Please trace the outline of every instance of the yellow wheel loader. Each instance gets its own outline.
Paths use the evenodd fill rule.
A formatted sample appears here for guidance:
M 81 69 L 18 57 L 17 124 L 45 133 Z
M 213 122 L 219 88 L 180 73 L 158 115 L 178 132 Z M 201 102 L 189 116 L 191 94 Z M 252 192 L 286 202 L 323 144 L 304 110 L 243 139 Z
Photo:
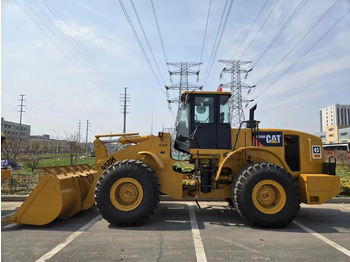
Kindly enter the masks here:
M 125 149 L 109 155 L 101 138 L 109 136 L 96 136 L 94 143 L 96 151 L 96 171 L 102 174 L 97 182 L 95 200 L 98 210 L 107 221 L 116 225 L 133 225 L 141 223 L 151 215 L 157 206 L 162 192 L 176 199 L 191 198 L 195 200 L 203 198 L 220 198 L 230 200 L 238 212 L 250 225 L 260 227 L 283 227 L 292 221 L 299 211 L 301 202 L 309 204 L 320 204 L 339 194 L 340 180 L 335 174 L 335 161 L 324 162 L 321 138 L 308 134 L 291 130 L 259 129 L 259 122 L 253 119 L 256 106 L 250 110 L 250 120 L 242 122 L 238 129 L 230 129 L 229 102 L 230 93 L 220 92 L 185 92 L 181 98 L 181 111 L 174 148 L 189 156 L 189 162 L 193 164 L 193 170 L 189 171 L 178 167 L 176 160 L 171 157 L 171 135 L 166 133 L 160 133 L 156 136 L 138 136 L 138 134 L 122 134 L 118 142 L 126 145 Z
M 141 223 L 152 215 L 158 204 L 162 193 L 166 194 L 176 199 L 191 199 L 195 200 L 220 198 L 230 201 L 243 219 L 250 225 L 260 227 L 283 227 L 292 221 L 299 211 L 301 202 L 308 204 L 320 204 L 337 195 L 340 189 L 340 178 L 335 175 L 336 162 L 331 159 L 325 161 L 323 153 L 322 143 L 319 137 L 297 131 L 277 129 L 259 129 L 259 121 L 254 120 L 254 112 L 256 106 L 251 109 L 249 120 L 242 122 L 239 128 L 234 129 L 230 128 L 229 101 L 230 93 L 222 92 L 204 92 L 184 92 L 181 97 L 181 108 L 174 148 L 188 156 L 193 168 L 189 169 L 180 168 L 178 160 L 172 158 L 172 140 L 170 134 L 161 132 L 157 135 L 141 136 L 137 133 L 106 135 L 97 135 L 94 144 L 96 155 L 96 171 L 88 170 L 84 178 L 81 173 L 60 174 L 57 170 L 43 177 L 49 176 L 52 181 L 51 188 L 43 184 L 42 188 L 48 191 L 55 187 L 56 191 L 51 199 L 62 198 L 59 192 L 71 192 L 71 195 L 66 194 L 66 204 L 62 201 L 56 205 L 58 210 L 47 222 L 51 221 L 62 211 L 64 215 L 60 218 L 65 218 L 90 207 L 95 203 L 99 212 L 110 224 L 133 226 Z M 108 154 L 106 144 L 114 141 L 102 139 L 113 136 L 120 137 L 117 142 L 124 145 L 124 149 Z M 36 204 L 36 216 L 33 211 L 30 216 L 33 222 L 48 210 L 46 204 Z M 15 214 L 9 222 L 25 223 L 20 215 Z M 23 216 L 34 208 L 22 209 Z M 38 192 L 36 199 L 43 199 Z

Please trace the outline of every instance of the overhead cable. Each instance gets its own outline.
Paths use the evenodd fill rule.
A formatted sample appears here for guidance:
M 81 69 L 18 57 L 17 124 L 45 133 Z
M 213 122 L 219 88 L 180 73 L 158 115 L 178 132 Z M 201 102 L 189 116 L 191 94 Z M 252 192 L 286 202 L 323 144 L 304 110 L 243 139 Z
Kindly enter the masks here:
M 350 11 L 350 9 L 348 9 L 330 28 L 314 42 L 314 44 L 307 49 L 297 60 L 286 69 L 283 73 L 261 92 L 254 98 L 254 100 L 263 94 L 268 89 L 271 87 L 281 78 L 292 68 L 298 63 L 300 62 L 302 58 L 312 50 L 325 36 L 330 32 L 348 15 Z

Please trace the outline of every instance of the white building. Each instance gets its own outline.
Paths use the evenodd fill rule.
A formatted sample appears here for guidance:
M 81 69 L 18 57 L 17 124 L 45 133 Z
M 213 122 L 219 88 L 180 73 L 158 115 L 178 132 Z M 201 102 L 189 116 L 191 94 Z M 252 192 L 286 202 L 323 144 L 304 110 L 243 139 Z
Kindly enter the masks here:
M 343 127 L 350 126 L 350 105 L 341 105 L 337 104 L 321 109 L 320 110 L 320 131 L 322 132 L 326 132 L 326 128 L 330 126 L 341 126 Z

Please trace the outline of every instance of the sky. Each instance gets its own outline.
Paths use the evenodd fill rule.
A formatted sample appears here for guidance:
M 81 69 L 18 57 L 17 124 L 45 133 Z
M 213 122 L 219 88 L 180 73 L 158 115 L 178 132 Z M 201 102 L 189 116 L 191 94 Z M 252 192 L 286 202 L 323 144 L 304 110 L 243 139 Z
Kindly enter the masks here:
M 200 71 L 198 84 L 195 76 L 189 76 L 189 82 L 203 86 L 203 90 L 216 91 L 219 85 L 230 81 L 230 74 L 224 74 L 221 80 L 220 74 L 225 65 L 218 60 L 235 60 L 252 61 L 241 68 L 252 70 L 247 77 L 242 72 L 242 83 L 251 86 L 255 86 L 248 95 L 248 88 L 242 91 L 244 99 L 253 100 L 244 110 L 246 116 L 253 103 L 257 103 L 256 119 L 261 121 L 260 128 L 287 128 L 317 134 L 320 129 L 319 109 L 335 104 L 350 104 L 350 0 L 301 0 L 295 1 L 275 0 L 146 0 L 98 0 L 77 1 L 1 0 L 1 117 L 8 121 L 19 122 L 20 95 L 25 94 L 25 110 L 22 123 L 31 125 L 31 133 L 37 135 L 47 134 L 63 139 L 78 132 L 80 120 L 82 140 L 86 139 L 87 119 L 89 123 L 88 140 L 92 141 L 94 135 L 123 132 L 123 117 L 120 98 L 126 86 L 130 99 L 126 131 L 147 135 L 174 126 L 177 107 L 174 103 L 170 112 L 167 100 L 175 97 L 176 93 L 171 90 L 167 96 L 164 86 L 171 85 L 168 71 L 177 69 L 167 66 L 165 62 L 202 62 L 201 66 L 192 68 Z M 128 21 L 131 23 L 141 44 L 141 48 Z M 179 82 L 179 78 L 173 75 L 173 83 Z M 159 31 L 154 15 L 158 19 Z M 122 10 L 128 14 L 129 21 Z

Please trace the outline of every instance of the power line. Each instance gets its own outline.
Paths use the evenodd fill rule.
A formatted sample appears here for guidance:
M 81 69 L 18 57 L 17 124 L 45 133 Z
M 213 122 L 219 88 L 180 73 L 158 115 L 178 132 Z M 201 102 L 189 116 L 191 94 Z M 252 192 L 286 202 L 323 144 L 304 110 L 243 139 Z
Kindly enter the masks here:
M 202 45 L 200 57 L 199 61 L 202 62 L 203 53 L 204 49 L 205 43 L 207 32 L 209 20 L 211 10 L 212 0 L 210 0 L 208 9 L 208 13 L 207 15 L 205 28 L 203 40 Z
M 280 59 L 278 63 L 269 70 L 269 72 L 264 75 L 256 84 L 257 85 L 265 79 L 283 60 L 290 54 L 311 32 L 320 22 L 320 21 L 324 19 L 324 18 L 334 6 L 335 4 L 339 2 L 339 0 L 336 0 L 327 10 L 311 27 L 299 40 L 284 56 Z
M 157 16 L 154 5 L 153 0 L 151 0 L 152 8 L 152 9 L 156 23 L 159 37 L 161 42 L 163 54 L 165 59 L 165 62 L 168 63 L 168 59 L 166 53 L 163 40 L 161 33 L 160 27 L 159 24 L 157 17 Z M 167 67 L 168 65 L 168 70 L 170 71 L 168 64 Z
M 145 39 L 150 52 L 153 59 L 155 65 L 157 69 L 161 79 L 162 80 L 164 85 L 165 85 L 165 83 L 161 73 L 157 62 L 154 55 L 151 47 L 146 34 L 144 29 L 142 25 L 142 23 L 139 17 L 138 13 L 134 4 L 133 0 L 130 0 L 131 3 L 137 19 L 140 27 L 142 31 L 143 35 Z
M 84 46 L 74 34 L 74 32 L 62 21 L 67 20 L 63 14 L 57 10 L 50 0 L 46 2 L 44 2 L 44 4 L 47 8 L 54 16 L 60 23 L 69 34 L 76 45 L 76 46 L 82 53 L 86 57 L 88 62 L 96 68 L 107 81 L 109 81 L 107 73 L 97 64 L 93 56 L 88 52 Z
M 270 10 L 269 14 L 268 14 L 259 28 L 252 39 L 251 40 L 246 48 L 242 54 L 241 57 L 242 59 L 244 56 L 244 55 L 249 48 L 250 48 L 252 44 L 255 40 L 259 34 L 261 30 L 269 19 L 273 13 L 278 3 L 278 0 L 276 0 L 274 3 L 274 4 Z
M 135 37 L 142 52 L 146 60 L 148 65 L 151 70 L 153 75 L 157 82 L 165 98 L 167 99 L 167 97 L 157 77 L 149 59 L 144 48 L 140 39 L 133 24 L 125 7 L 122 0 L 118 0 L 119 3 L 130 27 Z
M 231 0 L 230 3 L 229 7 L 227 8 L 228 0 L 226 0 L 226 1 L 223 12 L 221 17 L 219 26 L 218 30 L 214 44 L 209 61 L 209 69 L 208 67 L 204 78 L 203 85 L 204 86 L 208 79 L 212 69 L 214 61 L 222 39 L 226 26 L 228 20 L 234 1 L 235 0 Z M 223 26 L 222 27 L 222 23 L 225 13 L 226 13 L 225 21 L 224 22 Z M 228 9 L 227 14 L 225 9 Z M 220 31 L 221 29 L 221 33 Z
M 27 8 L 29 8 L 34 15 L 38 21 L 36 21 L 32 15 L 16 0 L 16 3 L 22 10 L 32 21 L 46 36 L 67 58 L 70 62 L 74 65 L 85 75 L 96 84 L 102 88 L 106 88 L 105 87 L 103 83 L 101 84 L 99 77 L 97 76 L 92 72 L 89 73 L 84 71 L 78 63 L 67 54 L 67 50 L 72 52 L 73 56 L 75 56 L 76 60 L 81 63 L 80 59 L 78 58 L 77 57 L 75 53 L 70 49 L 64 41 L 64 40 L 59 38 L 52 29 L 34 9 L 27 3 L 26 4 Z M 42 26 L 43 24 L 49 32 L 50 33 L 46 32 Z M 55 39 L 51 37 L 49 33 L 56 37 Z M 63 47 L 62 49 L 62 44 L 66 49 L 66 52 Z M 54 29 L 57 30 L 57 28 Z
M 66 36 L 63 32 L 62 30 L 55 26 L 52 26 L 54 23 L 54 21 L 40 5 L 34 0 L 32 0 L 32 1 L 41 13 L 46 19 L 49 23 L 54 30 L 53 33 L 55 36 L 55 30 L 61 38 L 62 43 L 66 45 L 65 46 L 76 58 L 80 63 L 90 70 L 90 71 L 102 84 L 107 86 L 105 82 L 101 80 L 89 63 L 86 59 L 79 51 L 71 40 L 71 39 Z
M 330 28 L 314 42 L 314 44 L 305 51 L 295 62 L 291 65 L 276 79 L 260 93 L 253 99 L 255 99 L 262 95 L 268 89 L 271 87 L 281 78 L 293 67 L 298 63 L 299 63 L 302 58 L 318 44 L 327 34 L 335 28 L 335 26 L 339 24 L 346 16 L 350 11 L 350 9 L 348 9 Z
M 239 45 L 234 53 L 232 57 L 233 60 L 236 54 L 239 50 L 240 49 L 242 44 L 243 44 L 250 33 L 252 29 L 256 23 L 262 12 L 265 7 L 266 7 L 268 0 L 265 0 L 265 2 L 261 8 L 258 14 L 251 25 L 249 29 L 245 35 L 244 39 L 243 37 Z
M 302 0 L 298 5 L 293 11 L 281 28 L 276 34 L 266 47 L 264 49 L 257 59 L 256 58 L 252 66 L 254 68 L 269 51 L 274 44 L 279 38 L 290 24 L 305 5 L 306 1 L 307 0 Z

